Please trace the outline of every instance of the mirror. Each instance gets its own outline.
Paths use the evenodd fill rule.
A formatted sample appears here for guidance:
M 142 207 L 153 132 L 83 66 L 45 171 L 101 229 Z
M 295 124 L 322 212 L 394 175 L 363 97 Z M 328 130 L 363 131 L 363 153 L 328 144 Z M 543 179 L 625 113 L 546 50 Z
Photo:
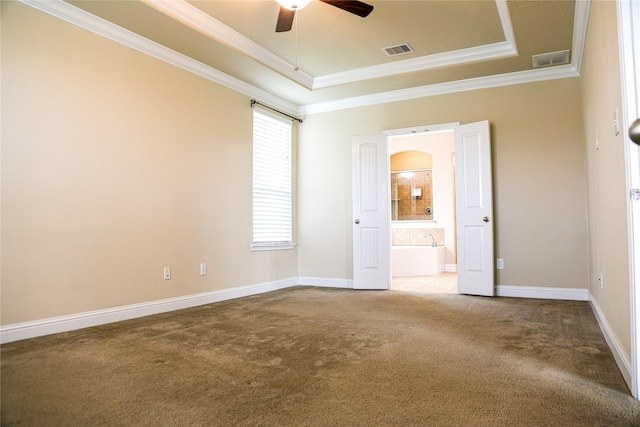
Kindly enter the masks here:
M 432 156 L 427 153 L 416 151 L 404 151 L 390 156 L 391 170 L 390 176 L 392 221 L 433 221 Z

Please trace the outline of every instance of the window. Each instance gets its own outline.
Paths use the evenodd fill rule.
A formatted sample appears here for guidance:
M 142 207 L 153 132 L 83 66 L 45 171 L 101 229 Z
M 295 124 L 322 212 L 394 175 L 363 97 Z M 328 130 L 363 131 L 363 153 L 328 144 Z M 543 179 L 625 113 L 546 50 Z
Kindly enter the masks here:
M 284 118 L 261 109 L 254 107 L 253 112 L 253 250 L 286 249 L 293 248 L 292 239 L 292 166 L 291 154 L 292 122 Z

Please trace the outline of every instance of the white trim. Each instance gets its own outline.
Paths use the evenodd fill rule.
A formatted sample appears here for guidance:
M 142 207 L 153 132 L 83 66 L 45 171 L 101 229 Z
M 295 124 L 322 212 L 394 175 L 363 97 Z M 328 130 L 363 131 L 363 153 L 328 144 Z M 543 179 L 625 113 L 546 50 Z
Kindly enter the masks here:
M 445 272 L 457 272 L 457 264 L 445 264 Z
M 333 86 L 412 72 L 439 68 L 505 58 L 517 55 L 517 51 L 510 45 L 505 42 L 462 49 L 393 62 L 365 67 L 317 77 L 314 80 L 313 86 L 314 90 Z
M 299 277 L 298 283 L 302 286 L 312 286 L 323 287 L 336 288 L 353 289 L 353 279 L 326 278 L 310 277 Z
M 255 243 L 250 246 L 251 251 L 264 251 L 285 250 L 289 250 L 293 249 L 297 246 L 292 243 L 275 244 Z
M 212 39 L 224 44 L 265 65 L 308 89 L 318 89 L 365 80 L 424 70 L 509 57 L 517 55 L 510 14 L 505 0 L 495 0 L 496 6 L 505 38 L 504 42 L 495 43 L 388 63 L 314 77 L 304 72 L 255 42 L 183 0 L 141 0 L 146 4 L 173 19 L 182 23 Z
M 405 128 L 385 130 L 381 133 L 389 137 L 414 136 L 419 133 L 429 132 L 430 133 L 437 132 L 452 131 L 454 127 L 459 126 L 461 122 L 449 122 L 451 123 L 446 123 Z
M 305 115 L 378 104 L 494 87 L 578 76 L 581 64 L 590 0 L 576 2 L 576 10 L 574 16 L 574 32 L 571 65 L 554 67 L 546 69 L 533 70 L 469 79 L 337 100 L 303 105 L 299 106 L 280 97 L 220 71 L 82 10 L 62 0 L 39 1 L 35 0 L 17 0 L 27 5 L 82 28 L 214 82 L 243 94 L 260 100 L 293 115 Z M 214 21 L 201 22 L 202 12 L 182 0 L 180 0 L 181 7 L 172 9 L 181 11 L 181 22 L 188 21 L 200 31 L 211 31 L 206 26 Z M 500 17 L 507 42 L 515 48 L 513 33 L 510 24 L 507 29 L 504 0 L 496 0 Z M 239 49 L 249 49 L 248 44 L 244 45 L 240 38 L 229 37 L 225 41 Z M 153 2 L 157 7 L 172 5 L 174 3 L 158 0 Z M 272 68 L 292 66 L 268 62 Z M 193 17 L 189 12 L 193 9 L 197 10 Z M 223 31 L 219 29 L 220 33 L 215 37 L 223 37 Z M 290 71 L 279 71 L 284 75 Z M 460 51 L 452 55 L 459 55 Z
M 482 89 L 549 80 L 574 77 L 580 76 L 578 72 L 573 65 L 564 65 L 555 67 L 517 72 L 469 79 L 410 88 L 324 102 L 303 105 L 299 107 L 297 115 L 307 115 L 373 105 L 454 93 Z
M 183 0 L 142 0 L 142 2 L 164 14 L 196 30 L 206 36 L 230 47 L 271 68 L 284 76 L 309 89 L 313 86 L 314 78 L 300 69 L 296 70 L 296 67 L 268 50 L 192 5 Z
M 62 0 L 49 0 L 45 1 L 27 0 L 19 0 L 20 2 L 91 32 L 187 71 L 240 93 L 259 100 L 293 115 L 297 112 L 298 106 L 271 93 L 256 87 L 173 50 L 80 9 Z
M 510 16 L 506 0 L 495 0 L 496 6 L 505 38 L 505 41 L 419 57 L 340 72 L 314 77 L 312 89 L 318 89 L 366 80 L 396 75 L 406 73 L 446 67 L 511 57 L 518 54 Z
M 499 297 L 535 298 L 543 299 L 558 300 L 589 301 L 589 293 L 588 289 L 576 288 L 556 288 L 540 287 L 518 286 L 505 286 L 501 285 L 496 287 L 496 295 Z
M 623 348 L 612 329 L 607 322 L 603 313 L 596 301 L 589 292 L 589 302 L 592 308 L 595 317 L 599 325 L 605 339 L 613 355 L 617 365 L 627 384 L 631 388 L 632 384 L 631 363 L 624 353 Z
M 517 55 L 517 49 L 515 37 L 513 30 L 512 23 L 508 7 L 506 0 L 496 0 L 496 7 L 498 12 L 506 42 L 515 52 Z
M 578 72 L 580 72 L 581 68 L 588 23 L 591 0 L 579 0 L 575 2 L 574 18 L 572 38 L 571 65 L 572 64 Z
M 64 332 L 157 314 L 254 295 L 295 286 L 298 285 L 298 277 L 255 285 L 251 285 L 172 298 L 93 311 L 23 323 L 13 324 L 0 327 L 0 344 L 47 335 Z

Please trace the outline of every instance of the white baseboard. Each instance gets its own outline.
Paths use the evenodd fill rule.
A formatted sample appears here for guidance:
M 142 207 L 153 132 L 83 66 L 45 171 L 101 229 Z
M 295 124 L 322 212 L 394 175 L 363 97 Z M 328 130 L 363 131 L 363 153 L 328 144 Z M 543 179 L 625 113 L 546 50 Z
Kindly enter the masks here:
M 93 311 L 29 322 L 8 325 L 0 327 L 0 344 L 95 326 L 177 310 L 258 294 L 299 285 L 349 289 L 353 289 L 353 279 L 306 277 L 295 277 L 279 281 L 203 293 Z M 496 290 L 497 296 L 530 298 L 576 300 L 585 301 L 589 300 L 588 290 L 584 289 L 529 287 L 505 286 L 497 286 Z
M 286 288 L 298 285 L 298 277 L 261 284 L 221 290 L 124 306 L 69 315 L 22 323 L 8 325 L 0 327 L 0 344 L 26 339 L 85 328 L 167 312 L 258 294 Z
M 457 264 L 445 264 L 445 272 L 457 272 Z
M 338 288 L 353 289 L 353 279 L 343 279 L 329 278 L 307 277 L 298 277 L 298 283 L 303 286 L 310 286 L 327 287 Z
M 608 324 L 604 315 L 598 304 L 591 294 L 589 292 L 589 301 L 597 321 L 608 345 L 613 355 L 617 365 L 630 390 L 632 389 L 632 377 L 631 362 L 626 356 L 619 341 Z
M 543 299 L 564 300 L 589 301 L 589 293 L 587 289 L 569 288 L 526 287 L 521 286 L 496 286 L 496 295 L 502 297 L 535 298 Z

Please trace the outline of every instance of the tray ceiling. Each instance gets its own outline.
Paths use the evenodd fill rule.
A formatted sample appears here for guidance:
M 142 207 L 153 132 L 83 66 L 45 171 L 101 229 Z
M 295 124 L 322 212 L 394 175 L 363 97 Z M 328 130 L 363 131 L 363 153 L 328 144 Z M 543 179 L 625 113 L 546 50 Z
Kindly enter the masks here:
M 568 0 L 424 1 L 366 1 L 375 8 L 367 18 L 361 18 L 319 1 L 313 1 L 305 8 L 297 12 L 292 31 L 281 33 L 274 32 L 279 6 L 275 0 L 194 1 L 174 0 L 134 0 L 47 1 L 22 0 L 27 4 L 208 78 L 296 114 L 303 114 L 469 89 L 578 75 L 589 2 Z M 533 68 L 532 55 L 570 50 L 570 64 L 537 69 Z M 393 57 L 386 55 L 382 48 L 408 43 L 415 52 Z

